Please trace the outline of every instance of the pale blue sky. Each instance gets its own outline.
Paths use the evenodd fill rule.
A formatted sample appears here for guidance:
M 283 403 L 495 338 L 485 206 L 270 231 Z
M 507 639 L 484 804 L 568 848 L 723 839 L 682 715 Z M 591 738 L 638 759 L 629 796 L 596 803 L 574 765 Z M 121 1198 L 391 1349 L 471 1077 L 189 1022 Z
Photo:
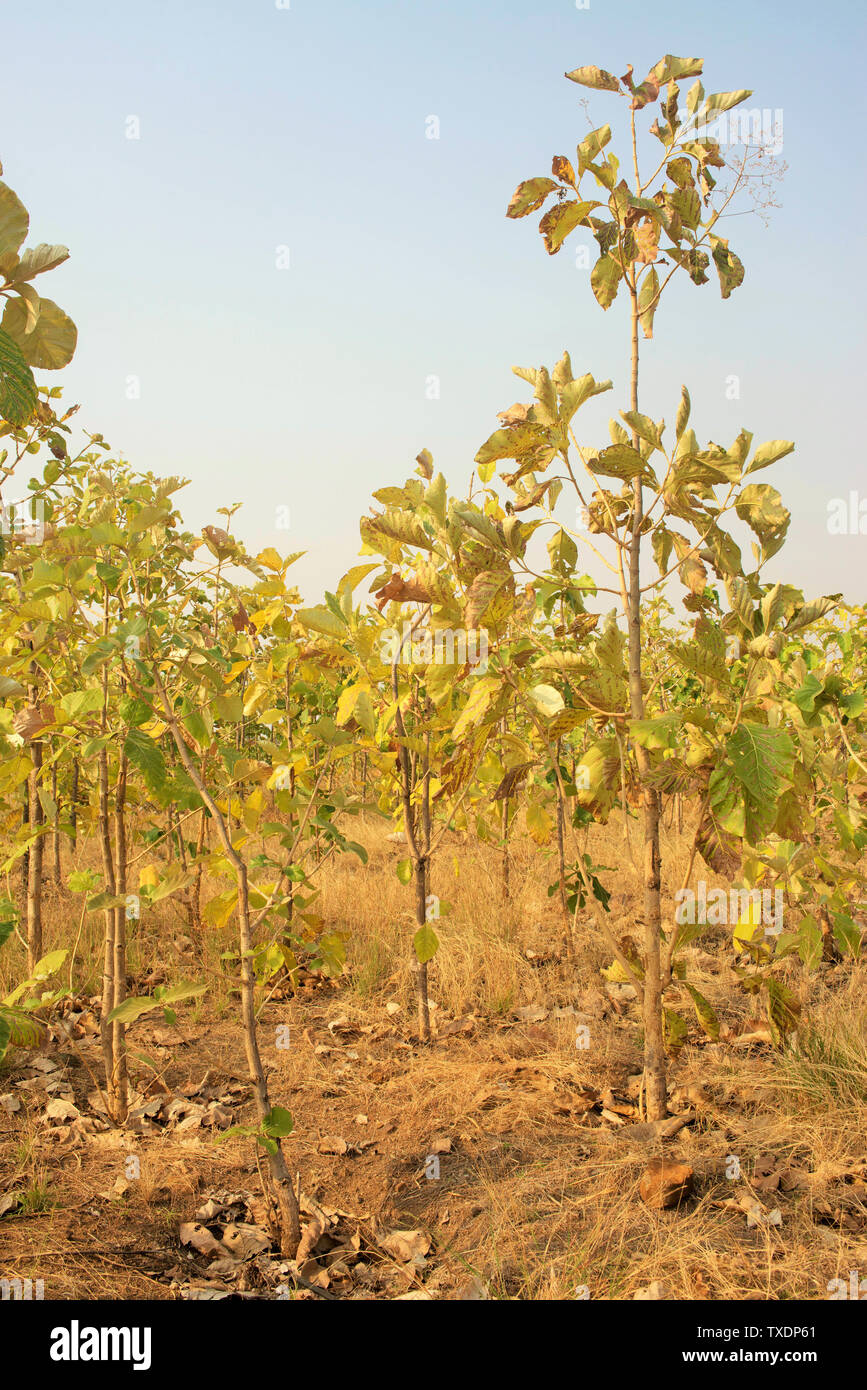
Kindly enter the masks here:
M 588 127 L 579 100 L 589 95 L 594 126 L 621 114 L 622 103 L 564 81 L 563 71 L 588 63 L 641 75 L 665 52 L 704 57 L 707 90 L 753 87 L 752 105 L 784 110 L 786 178 L 768 229 L 755 217 L 732 218 L 725 230 L 747 266 L 746 284 L 724 303 L 714 285 L 678 288 L 657 316 L 658 337 L 645 348 L 641 408 L 671 420 L 685 379 L 699 436 L 729 442 L 744 425 L 761 438 L 793 437 L 799 451 L 768 474 L 794 513 L 789 543 L 774 571 L 813 592 L 839 590 L 863 600 L 867 536 L 831 537 L 825 528 L 828 499 L 867 489 L 861 425 L 864 361 L 863 223 L 864 7 L 855 0 L 730 0 L 718 5 L 592 0 L 585 11 L 569 0 L 296 0 L 285 10 L 268 0 L 142 0 L 137 4 L 44 1 L 5 12 L 1 152 L 6 178 L 31 210 L 32 241 L 65 241 L 73 259 L 41 284 L 80 325 L 77 359 L 57 377 L 87 423 L 139 468 L 191 477 L 184 507 L 191 525 L 216 520 L 215 506 L 244 501 L 236 530 L 250 544 L 309 550 L 295 572 L 311 599 L 335 582 L 358 554 L 357 520 L 375 487 L 404 480 L 420 447 L 429 447 L 455 492 L 465 492 L 474 452 L 496 425 L 496 412 L 527 395 L 510 366 L 550 364 L 568 347 L 575 369 L 614 379 L 617 391 L 585 417 L 582 437 L 604 438 L 608 415 L 625 404 L 627 351 L 623 304 L 602 315 L 570 248 L 549 259 L 532 218 L 506 221 L 507 200 L 520 179 L 548 172 L 553 153 L 571 154 Z M 292 510 L 288 534 L 273 529 L 279 506 Z M 740 401 L 725 399 L 728 376 L 741 377 Z M 441 399 L 426 399 L 428 376 L 440 377 Z M 424 136 L 429 115 L 440 118 L 440 140 Z M 141 399 L 127 399 L 127 377 L 139 378 Z M 125 138 L 130 115 L 140 120 L 140 140 Z M 289 270 L 277 269 L 278 247 L 289 247 Z

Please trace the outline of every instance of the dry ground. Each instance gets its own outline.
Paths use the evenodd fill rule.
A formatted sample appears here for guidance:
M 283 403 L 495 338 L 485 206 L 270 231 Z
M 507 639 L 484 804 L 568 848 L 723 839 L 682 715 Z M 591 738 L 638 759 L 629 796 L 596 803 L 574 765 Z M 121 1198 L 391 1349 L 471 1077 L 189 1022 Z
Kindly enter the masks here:
M 401 849 L 387 842 L 385 824 L 369 822 L 357 833 L 371 851 L 367 868 L 350 856 L 327 869 L 320 909 L 330 928 L 348 931 L 346 975 L 338 982 L 310 973 L 262 1005 L 260 1039 L 274 1102 L 292 1110 L 297 1128 L 285 1147 L 301 1178 L 315 1253 L 302 1262 L 302 1298 L 630 1298 L 650 1286 L 674 1299 L 824 1299 L 831 1279 L 867 1272 L 867 1037 L 863 967 L 824 965 L 809 976 L 796 961 L 780 968 L 803 1002 L 804 1029 L 783 1055 L 749 1031 L 750 1003 L 734 975 L 727 932 L 713 928 L 690 953 L 690 977 L 714 1004 L 724 1024 L 723 1041 L 711 1044 L 696 1027 L 671 1069 L 673 1111 L 692 1111 L 694 1118 L 669 1140 L 648 1137 L 635 1112 L 642 1039 L 636 1006 L 598 972 L 608 957 L 588 924 L 579 921 L 575 958 L 565 959 L 559 907 L 545 895 L 555 861 L 522 836 L 514 844 L 511 902 L 502 902 L 498 853 L 456 840 L 443 848 L 431 887 L 453 910 L 436 924 L 442 947 L 430 970 L 437 1036 L 428 1048 L 414 1041 L 409 968 L 409 896 L 393 870 Z M 160 923 L 142 923 L 130 957 L 133 993 L 168 978 L 209 978 L 209 994 L 179 1010 L 176 1029 L 149 1015 L 131 1027 L 132 1073 L 149 1109 L 122 1131 L 104 1126 L 92 1104 L 100 1057 L 88 998 L 99 990 L 98 922 L 84 925 L 76 957 L 77 1041 L 56 1037 L 41 1054 L 11 1052 L 0 1074 L 0 1224 L 0 1277 L 43 1279 L 46 1298 L 163 1298 L 225 1292 L 273 1293 L 280 1266 L 267 1252 L 238 1266 L 181 1244 L 180 1230 L 211 1197 L 211 1233 L 224 1234 L 227 1220 L 262 1224 L 266 1215 L 252 1142 L 245 1138 L 215 1139 L 226 1123 L 252 1119 L 235 998 L 218 956 L 233 943 L 224 931 L 189 932 L 178 910 L 163 902 Z M 612 919 L 619 934 L 633 927 L 640 895 L 619 822 L 589 834 L 594 861 L 615 866 Z M 696 1174 L 694 1194 L 676 1210 L 652 1211 L 637 1191 L 649 1159 L 659 1153 L 689 1162 Z M 81 900 L 53 893 L 45 949 L 71 941 Z M 677 887 L 685 865 L 684 842 L 667 830 L 664 844 L 666 889 Z M 7 947 L 0 995 L 11 987 L 21 963 Z M 576 1026 L 589 1026 L 589 1049 L 576 1048 Z M 221 1214 L 219 1194 L 248 1194 Z M 278 1047 L 278 1026 L 289 1024 L 289 1048 Z M 439 1158 L 439 1179 L 425 1176 L 431 1154 Z M 403 1243 L 387 1237 L 395 1231 L 419 1232 Z

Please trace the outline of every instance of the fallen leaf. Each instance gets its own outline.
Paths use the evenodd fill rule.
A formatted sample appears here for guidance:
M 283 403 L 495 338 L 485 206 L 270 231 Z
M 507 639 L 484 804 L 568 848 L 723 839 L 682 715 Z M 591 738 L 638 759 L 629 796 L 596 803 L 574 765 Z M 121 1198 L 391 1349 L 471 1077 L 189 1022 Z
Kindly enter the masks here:
M 462 1034 L 467 1034 L 473 1031 L 475 1024 L 475 1020 L 470 1017 L 462 1017 L 458 1019 L 449 1021 L 438 1026 L 438 1036 L 443 1037 L 447 1037 Z
M 224 1248 L 205 1227 L 198 1222 L 182 1223 L 179 1229 L 179 1236 L 181 1244 L 190 1245 L 200 1253 L 222 1256 L 225 1252 Z
M 318 1149 L 319 1154 L 338 1155 L 343 1155 L 347 1153 L 349 1146 L 343 1138 L 336 1136 L 324 1136 L 319 1140 Z
M 411 1265 L 418 1269 L 424 1268 L 425 1258 L 431 1247 L 431 1238 L 420 1230 L 403 1231 L 394 1230 L 378 1240 L 379 1246 L 402 1264 Z
M 676 1207 L 691 1194 L 694 1182 L 694 1170 L 688 1163 L 657 1157 L 651 1160 L 640 1181 L 640 1194 L 644 1202 L 653 1209 L 660 1210 Z
M 80 1112 L 76 1106 L 67 1100 L 55 1099 L 49 1102 L 42 1118 L 44 1122 L 59 1123 L 66 1123 L 81 1119 Z
M 542 1021 L 548 1017 L 548 1011 L 543 1005 L 529 1005 L 516 1008 L 512 1011 L 513 1016 L 523 1022 L 533 1023 Z
M 304 1226 L 296 1255 L 296 1263 L 300 1266 L 311 1256 L 326 1228 L 325 1218 L 316 1216 Z
M 272 1239 L 266 1232 L 252 1225 L 231 1223 L 225 1228 L 221 1242 L 236 1260 L 245 1261 L 270 1248 Z

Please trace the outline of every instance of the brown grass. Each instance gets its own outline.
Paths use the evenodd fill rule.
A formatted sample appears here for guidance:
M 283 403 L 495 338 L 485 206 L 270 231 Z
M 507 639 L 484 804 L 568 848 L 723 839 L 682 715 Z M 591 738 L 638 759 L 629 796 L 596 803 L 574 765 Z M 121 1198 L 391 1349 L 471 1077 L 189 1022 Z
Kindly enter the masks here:
M 260 1035 L 275 1101 L 292 1109 L 297 1127 L 287 1147 L 309 1195 L 353 1213 L 361 1230 L 424 1227 L 434 1238 L 425 1284 L 434 1297 L 450 1297 L 473 1276 L 496 1298 L 570 1299 L 584 1286 L 593 1298 L 627 1299 L 656 1279 L 680 1299 L 825 1298 L 828 1280 L 867 1266 L 867 1032 L 864 966 L 823 968 L 809 976 L 795 961 L 785 975 L 804 1003 L 805 1027 L 786 1051 L 709 1042 L 696 1030 L 670 1070 L 673 1088 L 705 1087 L 695 1122 L 662 1146 L 581 1109 L 581 1092 L 588 1086 L 634 1096 L 642 1040 L 635 1006 L 609 1001 L 598 967 L 609 958 L 586 920 L 578 920 L 575 958 L 565 959 L 559 906 L 545 894 L 555 861 L 521 834 L 514 841 L 511 900 L 503 902 L 498 852 L 454 838 L 435 865 L 432 889 L 451 911 L 434 924 L 442 945 L 430 971 L 439 1037 L 426 1049 L 412 1037 L 409 894 L 394 873 L 402 849 L 387 842 L 385 822 L 368 822 L 352 832 L 371 852 L 367 868 L 351 857 L 328 865 L 318 908 L 330 929 L 346 933 L 347 969 L 340 983 L 318 982 L 262 1006 Z M 47 1297 L 166 1297 L 166 1272 L 183 1260 L 176 1232 L 210 1190 L 259 1184 L 249 1142 L 214 1144 L 207 1132 L 93 1139 L 67 1151 L 53 1142 L 30 1095 L 20 1113 L 0 1113 L 0 1190 L 28 1193 L 23 1210 L 0 1219 L 0 1275 L 45 1278 Z M 228 1080 L 246 1075 L 230 979 L 218 960 L 231 932 L 190 932 L 173 906 L 162 904 L 159 920 L 141 924 L 129 967 L 140 980 L 158 963 L 172 979 L 204 974 L 213 986 L 203 1000 L 181 1009 L 178 1046 L 160 1057 L 171 1090 L 211 1073 Z M 718 928 L 690 950 L 690 977 L 730 1026 L 753 1012 L 732 971 L 726 931 Z M 587 845 L 596 862 L 615 865 L 612 921 L 618 933 L 632 929 L 640 912 L 637 882 L 618 821 L 592 831 Z M 696 1195 L 678 1211 L 653 1212 L 638 1197 L 638 1181 L 652 1153 L 686 1159 L 696 1169 Z M 745 1214 L 722 1204 L 750 1192 L 755 1158 L 769 1153 L 810 1180 L 794 1190 L 757 1194 L 765 1208 L 781 1210 L 782 1225 L 747 1227 Z M 80 900 L 48 889 L 46 949 L 71 942 Z M 95 994 L 99 975 L 99 922 L 82 930 L 74 972 L 75 989 Z M 665 831 L 665 889 L 674 892 L 686 867 L 685 844 Z M 141 1176 L 123 1199 L 106 1199 L 129 1151 L 141 1156 Z M 426 1181 L 424 1165 L 434 1134 L 451 1139 L 438 1182 Z M 369 1143 L 361 1154 L 336 1156 L 318 1152 L 323 1135 Z M 0 992 L 11 988 L 23 965 L 18 943 L 4 949 Z M 570 1006 L 592 1017 L 590 1051 L 576 1050 L 574 1021 Z M 73 1054 L 66 1069 L 81 1104 L 93 1084 Z M 0 1093 L 13 1090 L 22 1055 L 12 1053 L 0 1078 Z M 516 1019 L 514 1009 L 530 1004 L 548 1011 L 538 1022 Z M 273 1047 L 274 1028 L 290 1023 L 291 1051 Z M 78 1048 L 95 1072 L 99 1053 L 91 1041 Z M 730 1155 L 740 1159 L 741 1179 L 725 1176 Z M 449 1021 L 469 1018 L 468 1031 L 441 1032 Z M 144 1051 L 145 1026 L 132 1029 L 131 1045 Z M 136 1062 L 142 1085 L 152 1074 Z

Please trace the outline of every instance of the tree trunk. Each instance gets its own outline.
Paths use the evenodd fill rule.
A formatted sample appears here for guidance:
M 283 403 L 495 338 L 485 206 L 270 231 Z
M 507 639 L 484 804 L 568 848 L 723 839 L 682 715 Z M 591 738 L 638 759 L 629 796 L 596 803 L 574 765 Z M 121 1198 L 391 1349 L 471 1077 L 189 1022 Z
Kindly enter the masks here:
M 200 819 L 196 850 L 196 862 L 195 879 L 193 893 L 193 915 L 194 923 L 197 928 L 202 927 L 201 904 L 202 876 L 203 870 L 202 860 L 204 848 L 207 813 L 203 806 L 200 815 Z
M 29 883 L 29 862 L 30 852 L 28 847 L 22 855 L 20 862 L 20 881 L 22 900 L 26 906 Z M 23 792 L 21 814 L 22 832 L 26 834 L 30 821 L 30 780 L 29 775 L 23 786 Z
M 426 925 L 429 876 L 428 855 L 430 846 L 429 760 L 425 758 L 423 814 L 421 826 L 417 824 L 412 801 L 414 763 L 405 744 L 406 729 L 399 701 L 395 713 L 395 728 L 399 738 L 397 755 L 404 820 L 404 829 L 412 860 L 415 888 L 415 906 L 416 932 Z M 430 1042 L 430 1020 L 427 963 L 419 960 L 413 940 L 412 951 L 412 967 L 414 978 L 417 1016 L 420 1042 Z M 392 689 L 397 703 L 399 689 L 397 660 L 392 665 Z M 424 849 L 419 844 L 419 834 L 424 836 Z
M 43 955 L 42 908 L 42 881 L 44 838 L 42 834 L 38 834 L 29 847 L 28 858 L 27 901 L 26 911 L 28 972 L 32 977 L 36 965 Z M 38 830 L 44 823 L 44 814 L 39 794 L 42 776 L 43 746 L 41 740 L 35 739 L 31 745 L 31 755 L 33 767 L 28 780 L 29 822 L 31 830 Z
M 60 804 L 58 796 L 57 764 L 55 760 L 52 764 L 51 787 L 51 793 L 55 806 L 54 828 L 52 837 L 53 859 L 53 878 L 59 889 L 62 883 L 61 847 L 59 826 L 60 816 Z
M 115 957 L 117 913 L 115 908 L 109 907 L 104 910 L 104 939 L 103 984 L 100 1029 L 107 1098 L 112 1118 L 117 1119 L 116 1062 L 113 1025 L 108 1018 L 114 1006 L 115 990 Z M 111 841 L 109 808 L 109 771 L 107 750 L 103 748 L 99 752 L 98 774 L 99 778 L 98 831 L 104 879 L 104 891 L 114 898 L 117 890 Z
M 235 871 L 238 890 L 239 943 L 241 961 L 241 1000 L 245 1053 L 260 1122 L 272 1111 L 266 1078 L 258 1046 L 255 1010 L 255 975 L 252 962 L 253 947 L 246 865 L 233 845 L 227 822 L 205 784 L 199 769 L 192 760 L 162 683 L 158 676 L 155 681 L 168 724 L 182 763 L 214 821 L 224 851 Z M 281 1252 L 289 1258 L 294 1258 L 300 1239 L 300 1217 L 297 1197 L 280 1140 L 276 1139 L 274 1153 L 268 1153 L 268 1168 L 279 1211 Z
M 501 807 L 501 834 L 503 843 L 502 854 L 502 888 L 504 901 L 508 901 L 510 897 L 510 859 L 509 836 L 509 798 L 504 796 Z
M 70 851 L 74 854 L 77 848 L 77 817 L 79 790 L 79 762 L 76 757 L 73 762 L 71 789 L 70 822 L 71 826 Z
M 116 874 L 116 894 L 125 901 L 114 909 L 115 917 L 113 952 L 113 1008 L 117 1008 L 126 998 L 126 907 L 127 885 L 127 842 L 125 818 L 125 809 L 127 778 L 127 758 L 121 753 L 115 801 L 114 843 Z M 126 1119 L 128 1104 L 128 1072 L 125 1042 L 125 1024 L 116 1020 L 113 1025 L 112 1048 L 115 1061 L 116 1077 L 117 1120 Z
M 647 1119 L 652 1122 L 667 1116 L 667 1096 L 663 1025 L 661 969 L 661 910 L 660 893 L 661 873 L 658 793 L 648 785 L 650 762 L 646 750 L 636 745 L 636 757 L 641 783 L 644 829 L 643 879 L 644 883 L 644 1064 Z M 633 516 L 629 549 L 628 638 L 630 713 L 635 720 L 645 717 L 641 678 L 642 637 L 640 603 L 640 555 L 643 496 L 641 477 L 636 477 L 633 486 Z M 631 410 L 638 412 L 638 332 L 639 320 L 637 290 L 633 284 L 631 291 Z M 633 431 L 633 448 L 639 449 L 639 436 Z
M 419 960 L 413 944 L 413 970 L 419 1038 L 423 1043 L 428 1043 L 431 1037 L 428 983 L 428 964 Z M 415 911 L 417 931 L 425 926 L 427 918 L 427 903 L 429 882 L 428 873 L 428 860 L 422 856 L 414 864 L 415 898 Z

